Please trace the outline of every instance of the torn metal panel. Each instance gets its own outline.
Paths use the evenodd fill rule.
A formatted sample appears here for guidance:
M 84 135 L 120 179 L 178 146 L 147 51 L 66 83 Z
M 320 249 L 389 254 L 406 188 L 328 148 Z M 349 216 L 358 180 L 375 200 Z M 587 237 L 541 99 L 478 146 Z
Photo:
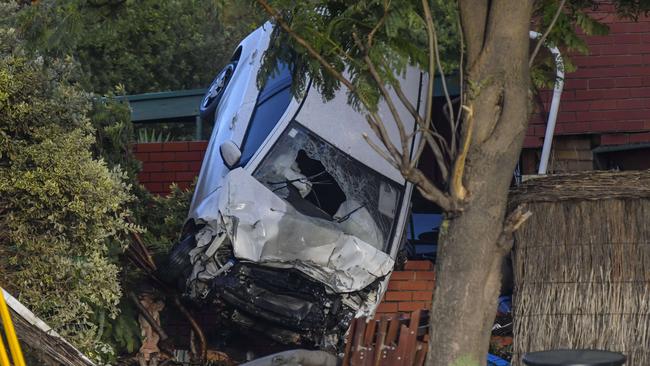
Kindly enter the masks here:
M 344 231 L 353 225 L 341 225 L 336 222 L 306 215 L 301 213 L 242 169 L 235 169 L 228 174 L 221 187 L 206 199 L 198 209 L 199 217 L 208 224 L 197 234 L 197 247 L 193 252 L 196 274 L 216 271 L 220 266 L 216 260 L 198 261 L 198 253 L 208 249 L 213 242 L 225 242 L 224 235 L 229 236 L 236 259 L 281 268 L 295 268 L 315 280 L 325 284 L 334 292 L 340 293 L 355 292 L 363 289 L 379 278 L 388 275 L 395 263 L 388 255 L 372 245 Z

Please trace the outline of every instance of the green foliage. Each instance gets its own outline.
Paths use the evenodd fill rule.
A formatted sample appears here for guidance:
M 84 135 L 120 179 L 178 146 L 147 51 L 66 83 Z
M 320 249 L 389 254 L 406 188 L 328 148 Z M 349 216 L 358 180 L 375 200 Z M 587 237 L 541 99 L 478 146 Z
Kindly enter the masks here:
M 415 0 L 386 2 L 382 0 L 348 1 L 329 0 L 321 1 L 297 2 L 289 0 L 275 0 L 269 2 L 274 8 L 279 9 L 287 23 L 317 51 L 338 72 L 347 71 L 361 98 L 367 100 L 369 106 L 373 109 L 379 98 L 378 88 L 362 58 L 367 53 L 376 66 L 381 77 L 386 83 L 395 83 L 397 75 L 401 75 L 409 64 L 428 68 L 427 37 L 421 2 Z M 277 28 L 272 46 L 266 53 L 266 61 L 258 79 L 260 83 L 274 70 L 279 60 L 292 65 L 297 77 L 294 93 L 301 93 L 308 79 L 299 77 L 308 74 L 313 84 L 322 92 L 325 98 L 330 99 L 339 87 L 339 82 L 330 76 L 327 71 L 287 34 Z M 433 4 L 433 11 L 438 20 L 437 25 L 441 57 L 447 71 L 455 69 L 458 65 L 459 55 L 457 19 L 455 2 L 436 0 Z M 359 108 L 359 96 L 350 94 L 350 102 Z M 368 48 L 367 40 L 372 33 L 373 42 Z M 355 35 L 362 43 L 362 47 L 355 42 Z
M 126 205 L 132 200 L 124 173 L 117 168 L 110 169 L 105 162 L 94 158 L 91 149 L 95 141 L 94 130 L 87 116 L 91 107 L 91 96 L 80 89 L 74 80 L 78 74 L 75 65 L 69 60 L 52 60 L 46 66 L 41 58 L 33 58 L 22 52 L 20 43 L 11 28 L 0 27 L 0 35 L 4 47 L 0 56 L 0 165 L 0 253 L 2 284 L 17 294 L 22 301 L 56 330 L 90 355 L 109 352 L 110 348 L 98 339 L 99 326 L 96 321 L 97 314 L 105 313 L 107 317 L 115 317 L 121 292 L 114 253 L 121 251 L 126 233 L 139 229 L 124 222 L 130 214 Z M 9 9 L 8 4 L 0 4 L 2 11 Z
M 303 38 L 338 72 L 347 71 L 360 96 L 368 101 L 373 109 L 380 95 L 361 58 L 365 53 L 354 41 L 354 33 L 365 43 L 369 34 L 377 27 L 373 45 L 367 51 L 372 61 L 377 65 L 382 79 L 388 83 L 394 83 L 395 77 L 403 72 L 406 65 L 413 64 L 426 69 L 428 61 L 428 51 L 425 25 L 420 1 L 395 1 L 373 0 L 356 1 L 338 0 L 317 0 L 305 2 L 296 2 L 289 0 L 270 0 L 271 6 L 278 11 L 295 32 Z M 340 85 L 325 69 L 285 32 L 277 30 L 273 45 L 266 55 L 266 62 L 258 81 L 262 82 L 280 60 L 293 65 L 298 77 L 295 93 L 300 93 L 309 77 L 326 98 L 331 98 Z M 602 35 L 608 33 L 608 27 L 590 16 L 589 11 L 598 8 L 601 2 L 596 0 L 567 0 L 563 9 L 547 39 L 548 43 L 573 52 L 588 53 L 587 45 L 576 29 L 588 35 Z M 434 20 L 440 51 L 440 61 L 446 73 L 454 72 L 459 67 L 460 37 L 457 0 L 434 0 L 429 2 Z M 555 80 L 555 64 L 549 53 L 543 50 L 531 72 L 534 86 L 549 87 Z M 557 11 L 560 0 L 536 0 L 533 15 L 533 28 L 542 33 L 548 28 Z M 619 0 L 613 2 L 619 15 L 634 19 L 641 13 L 647 13 L 650 8 L 650 0 Z M 564 52 L 565 71 L 570 72 L 576 70 L 570 59 Z M 359 108 L 359 99 L 351 94 L 351 102 Z
M 174 242 L 178 240 L 180 234 L 188 211 L 194 189 L 194 185 L 186 189 L 179 188 L 176 184 L 172 184 L 170 194 L 166 196 L 161 196 L 153 195 L 147 192 L 141 192 L 141 199 L 144 204 L 140 206 L 136 213 L 139 218 L 139 222 L 148 229 L 142 235 L 143 240 L 155 256 L 166 255 L 169 249 Z
M 171 137 L 171 133 L 164 134 L 163 131 L 157 131 L 154 129 L 148 130 L 147 128 L 143 128 L 138 131 L 138 135 L 137 142 L 140 143 L 152 143 L 157 142 L 157 143 L 170 141 Z
M 188 89 L 207 86 L 221 66 L 227 62 L 235 45 L 259 22 L 259 18 L 245 0 L 164 0 L 136 0 L 98 2 L 86 0 L 42 0 L 25 7 L 19 16 L 19 29 L 27 40 L 30 49 L 49 57 L 75 56 L 84 71 L 84 85 L 86 89 L 105 94 L 119 84 L 124 85 L 125 91 L 130 94 L 166 90 Z

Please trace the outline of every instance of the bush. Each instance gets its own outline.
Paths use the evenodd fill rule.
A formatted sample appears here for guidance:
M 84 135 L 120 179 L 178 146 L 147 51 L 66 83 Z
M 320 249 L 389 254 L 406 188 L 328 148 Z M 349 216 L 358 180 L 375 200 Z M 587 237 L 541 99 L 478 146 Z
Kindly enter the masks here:
M 54 60 L 45 65 L 40 58 L 25 56 L 12 28 L 0 28 L 0 85 L 0 229 L 0 280 L 40 317 L 87 354 L 110 353 L 111 349 L 99 341 L 101 330 L 96 319 L 116 316 L 121 293 L 115 256 L 123 249 L 125 235 L 137 228 L 124 222 L 130 214 L 127 205 L 133 198 L 125 181 L 125 174 L 118 168 L 109 169 L 104 161 L 94 158 L 91 150 L 95 141 L 95 132 L 87 116 L 91 106 L 91 96 L 80 89 L 75 81 L 78 74 L 76 67 L 70 60 Z M 7 4 L 0 4 L 0 11 L 6 11 Z

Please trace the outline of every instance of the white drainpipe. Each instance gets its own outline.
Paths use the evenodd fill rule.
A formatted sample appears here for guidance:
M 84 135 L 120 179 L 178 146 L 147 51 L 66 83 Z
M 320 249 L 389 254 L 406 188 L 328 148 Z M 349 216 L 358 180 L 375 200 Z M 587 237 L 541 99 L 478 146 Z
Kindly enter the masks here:
M 544 44 L 554 56 L 556 65 L 556 81 L 554 87 L 552 100 L 547 123 L 542 152 L 538 173 L 538 174 L 543 175 L 547 173 L 548 162 L 549 160 L 554 133 L 564 81 L 564 66 L 562 56 L 558 48 L 554 46 L 550 47 L 548 44 Z M 542 35 L 535 31 L 530 31 L 529 35 L 531 39 L 539 39 Z

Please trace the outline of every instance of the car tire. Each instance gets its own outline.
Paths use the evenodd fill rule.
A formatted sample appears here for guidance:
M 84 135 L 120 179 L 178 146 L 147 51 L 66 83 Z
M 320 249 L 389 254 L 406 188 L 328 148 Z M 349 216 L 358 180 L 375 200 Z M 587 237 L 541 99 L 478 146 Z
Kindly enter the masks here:
M 169 253 L 167 264 L 164 268 L 159 268 L 159 276 L 170 285 L 174 286 L 178 286 L 180 290 L 183 290 L 187 275 L 191 274 L 192 266 L 189 255 L 190 251 L 196 246 L 196 241 L 194 235 L 188 235 L 182 240 L 174 244 Z
M 212 82 L 201 102 L 199 109 L 201 120 L 212 122 L 214 119 L 216 109 L 233 74 L 236 66 L 236 62 L 231 62 L 222 69 Z

